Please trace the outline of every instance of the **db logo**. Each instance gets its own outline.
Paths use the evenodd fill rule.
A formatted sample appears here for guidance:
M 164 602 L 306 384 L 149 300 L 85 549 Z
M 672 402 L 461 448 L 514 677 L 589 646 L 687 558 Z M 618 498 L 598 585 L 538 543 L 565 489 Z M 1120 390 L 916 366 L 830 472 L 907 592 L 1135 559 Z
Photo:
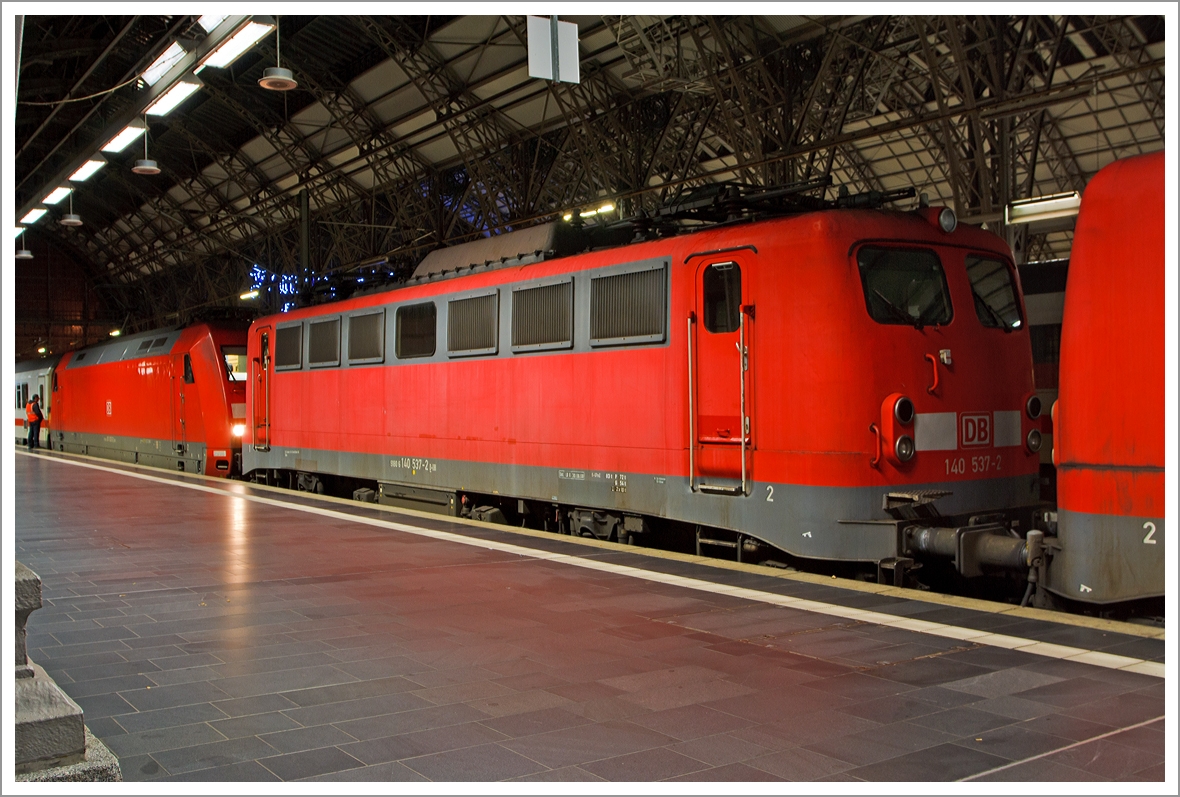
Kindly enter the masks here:
M 961 438 L 963 447 L 971 447 L 986 446 L 991 444 L 991 414 L 963 414 L 961 418 Z

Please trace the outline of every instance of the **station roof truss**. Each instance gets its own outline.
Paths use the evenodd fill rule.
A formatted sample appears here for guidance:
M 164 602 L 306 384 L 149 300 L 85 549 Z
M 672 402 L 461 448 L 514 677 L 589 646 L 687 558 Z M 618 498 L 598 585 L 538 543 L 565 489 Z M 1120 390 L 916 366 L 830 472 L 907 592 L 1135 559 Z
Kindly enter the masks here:
M 130 172 L 144 142 L 132 144 L 74 191 L 72 201 L 82 227 L 60 226 L 61 204 L 33 227 L 84 262 L 107 299 L 145 329 L 197 308 L 235 303 L 256 266 L 306 282 L 313 275 L 408 274 L 429 250 L 611 204 L 613 218 L 655 211 L 706 185 L 727 181 L 765 187 L 830 178 L 829 195 L 914 188 L 932 203 L 952 206 L 962 222 L 983 223 L 1007 236 L 1022 263 L 1068 256 L 1071 224 L 1002 228 L 1003 208 L 1011 200 L 1082 189 L 1098 169 L 1115 159 L 1164 148 L 1164 23 L 1162 17 L 1068 16 L 570 16 L 579 29 L 580 84 L 529 78 L 525 16 L 322 16 L 280 17 L 281 65 L 292 70 L 299 87 L 285 92 L 263 90 L 257 81 L 276 61 L 275 36 L 267 35 L 228 68 L 201 70 L 202 86 L 169 114 L 147 117 L 148 151 L 162 172 L 151 177 Z M 151 87 L 137 76 L 175 41 L 190 44 L 207 35 L 194 16 L 26 16 L 16 122 L 17 213 L 39 202 L 73 163 L 100 149 L 113 122 L 143 110 Z M 301 263 L 301 201 L 307 206 L 309 260 Z

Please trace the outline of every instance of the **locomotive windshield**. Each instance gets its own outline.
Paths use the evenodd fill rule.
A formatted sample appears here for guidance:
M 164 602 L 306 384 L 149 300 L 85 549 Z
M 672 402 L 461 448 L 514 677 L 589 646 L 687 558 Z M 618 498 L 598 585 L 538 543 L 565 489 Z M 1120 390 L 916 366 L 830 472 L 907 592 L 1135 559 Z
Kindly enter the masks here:
M 229 382 L 245 381 L 247 377 L 246 346 L 223 346 L 221 349 Z
M 996 259 L 969 254 L 966 259 L 966 269 L 971 285 L 977 317 L 984 326 L 1003 329 L 1007 332 L 1019 328 L 1022 324 L 1012 278 L 1006 264 Z
M 937 255 L 929 250 L 889 248 L 866 246 L 858 251 L 858 263 L 868 312 L 875 321 L 884 324 L 905 324 L 920 329 L 925 325 L 947 324 L 952 319 L 952 310 L 944 271 Z

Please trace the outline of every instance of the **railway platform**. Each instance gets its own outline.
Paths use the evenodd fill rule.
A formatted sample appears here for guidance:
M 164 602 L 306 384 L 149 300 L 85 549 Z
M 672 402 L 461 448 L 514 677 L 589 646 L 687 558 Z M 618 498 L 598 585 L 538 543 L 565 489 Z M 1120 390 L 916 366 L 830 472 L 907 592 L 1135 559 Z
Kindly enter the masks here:
M 504 527 L 60 454 L 16 454 L 16 557 L 42 576 L 44 606 L 29 623 L 28 652 L 83 709 L 88 727 L 119 759 L 126 781 L 657 781 L 1164 781 L 1166 771 L 1163 629 L 1075 617 Z

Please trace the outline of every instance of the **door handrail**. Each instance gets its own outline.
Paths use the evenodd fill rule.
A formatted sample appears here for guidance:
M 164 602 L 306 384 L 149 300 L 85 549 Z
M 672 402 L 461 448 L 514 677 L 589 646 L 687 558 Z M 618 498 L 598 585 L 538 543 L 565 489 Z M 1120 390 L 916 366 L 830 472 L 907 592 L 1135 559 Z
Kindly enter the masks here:
M 693 399 L 694 390 L 692 341 L 695 319 L 695 312 L 689 311 L 687 318 L 688 383 L 688 394 L 689 440 L 689 464 L 690 492 L 696 492 L 694 455 L 696 443 L 696 437 L 694 419 L 695 413 Z
M 746 456 L 747 436 L 749 432 L 749 420 L 746 410 L 746 373 L 748 369 L 748 352 L 745 342 L 745 309 L 739 305 L 739 365 L 741 413 L 740 425 L 741 451 L 741 495 L 747 495 L 747 467 Z

